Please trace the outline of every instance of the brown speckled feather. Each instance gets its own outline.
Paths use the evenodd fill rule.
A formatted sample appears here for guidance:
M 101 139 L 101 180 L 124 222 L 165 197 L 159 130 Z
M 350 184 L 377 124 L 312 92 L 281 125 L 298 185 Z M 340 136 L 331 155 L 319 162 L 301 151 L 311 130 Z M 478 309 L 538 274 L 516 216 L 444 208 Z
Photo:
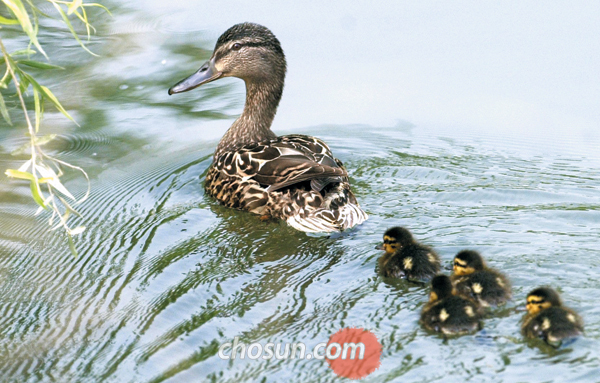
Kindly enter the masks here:
M 336 231 L 343 230 L 365 220 L 367 215 L 360 209 L 347 181 L 347 173 L 340 161 L 333 157 L 329 148 L 324 142 L 314 137 L 299 135 L 288 135 L 266 142 L 249 145 L 233 152 L 226 152 L 214 161 L 207 175 L 205 186 L 206 192 L 227 206 L 249 211 L 258 214 L 286 220 L 295 228 L 305 231 Z M 312 179 L 322 184 L 322 190 L 315 190 L 311 183 Z
M 328 179 L 334 177 L 339 177 L 337 182 L 341 181 L 341 177 L 347 177 L 346 171 L 337 164 L 326 144 L 320 140 L 313 137 L 297 135 L 290 135 L 281 137 L 267 142 L 252 144 L 235 151 L 226 152 L 216 159 L 216 168 L 228 176 L 238 176 L 244 179 L 251 178 L 265 187 L 267 191 L 274 191 L 303 181 L 315 179 Z

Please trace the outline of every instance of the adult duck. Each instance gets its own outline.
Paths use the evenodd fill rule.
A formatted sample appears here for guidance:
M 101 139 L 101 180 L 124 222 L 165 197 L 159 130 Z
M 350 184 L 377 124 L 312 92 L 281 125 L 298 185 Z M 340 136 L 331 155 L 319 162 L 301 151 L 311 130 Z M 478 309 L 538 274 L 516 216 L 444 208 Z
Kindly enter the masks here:
M 367 219 L 367 215 L 359 206 L 348 181 L 348 174 L 341 161 L 333 156 L 329 147 L 320 139 L 304 135 L 277 136 L 270 128 L 281 98 L 286 70 L 285 55 L 278 40 L 268 28 L 252 23 L 241 23 L 233 26 L 220 36 L 210 59 L 195 73 L 170 88 L 169 94 L 181 93 L 224 77 L 238 77 L 246 82 L 246 100 L 243 112 L 222 138 L 217 147 L 205 180 L 205 191 L 224 205 L 258 214 L 263 218 L 282 219 L 296 229 L 307 232 L 333 232 L 345 230 L 361 223 Z

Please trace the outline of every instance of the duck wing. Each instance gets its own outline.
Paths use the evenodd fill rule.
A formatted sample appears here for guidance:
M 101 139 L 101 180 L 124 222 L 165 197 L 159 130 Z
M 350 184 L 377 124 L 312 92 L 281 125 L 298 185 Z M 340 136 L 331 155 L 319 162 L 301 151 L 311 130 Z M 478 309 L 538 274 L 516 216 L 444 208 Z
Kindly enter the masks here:
M 297 135 L 281 136 L 275 140 L 246 146 L 236 151 L 223 154 L 217 161 L 217 167 L 228 175 L 241 177 L 245 179 L 252 179 L 264 186 L 268 192 L 276 191 L 287 186 L 306 181 L 311 181 L 311 187 L 318 192 L 331 182 L 342 182 L 348 175 L 345 169 L 335 160 L 326 144 L 313 137 Z

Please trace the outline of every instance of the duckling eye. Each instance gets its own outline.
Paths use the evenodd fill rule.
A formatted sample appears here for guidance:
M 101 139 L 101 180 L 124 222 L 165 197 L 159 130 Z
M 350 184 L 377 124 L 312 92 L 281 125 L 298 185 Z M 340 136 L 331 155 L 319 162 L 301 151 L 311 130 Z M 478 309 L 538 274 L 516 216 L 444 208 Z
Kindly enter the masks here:
M 232 50 L 237 51 L 239 51 L 241 49 L 242 45 L 239 43 L 235 43 L 234 45 L 233 43 Z

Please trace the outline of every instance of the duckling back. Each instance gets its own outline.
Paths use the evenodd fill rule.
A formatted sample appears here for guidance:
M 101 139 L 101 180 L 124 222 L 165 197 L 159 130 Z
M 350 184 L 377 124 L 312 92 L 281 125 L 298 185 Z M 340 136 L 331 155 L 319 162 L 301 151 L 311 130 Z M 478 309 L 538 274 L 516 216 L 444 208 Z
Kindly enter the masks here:
M 534 315 L 527 315 L 522 327 L 522 332 L 524 336 L 531 338 L 541 338 L 550 343 L 560 342 L 565 339 L 576 337 L 582 334 L 583 330 L 583 322 L 580 316 L 572 310 L 562 307 L 550 307 Z
M 434 250 L 429 247 L 417 243 L 413 243 L 405 247 L 401 248 L 391 255 L 384 255 L 380 260 L 380 271 L 383 276 L 388 277 L 400 278 L 405 277 L 410 280 L 427 280 L 432 278 L 440 271 L 440 262 L 439 257 Z
M 481 327 L 481 314 L 478 305 L 474 302 L 459 296 L 451 296 L 446 298 L 427 304 L 421 313 L 420 322 L 425 328 L 431 331 L 440 332 L 447 335 L 459 335 L 478 331 Z
M 453 283 L 458 294 L 471 297 L 479 302 L 483 306 L 496 306 L 506 303 L 511 297 L 511 290 L 509 282 L 503 274 L 491 269 L 486 269 L 473 272 L 472 274 L 457 277 L 453 276 Z

